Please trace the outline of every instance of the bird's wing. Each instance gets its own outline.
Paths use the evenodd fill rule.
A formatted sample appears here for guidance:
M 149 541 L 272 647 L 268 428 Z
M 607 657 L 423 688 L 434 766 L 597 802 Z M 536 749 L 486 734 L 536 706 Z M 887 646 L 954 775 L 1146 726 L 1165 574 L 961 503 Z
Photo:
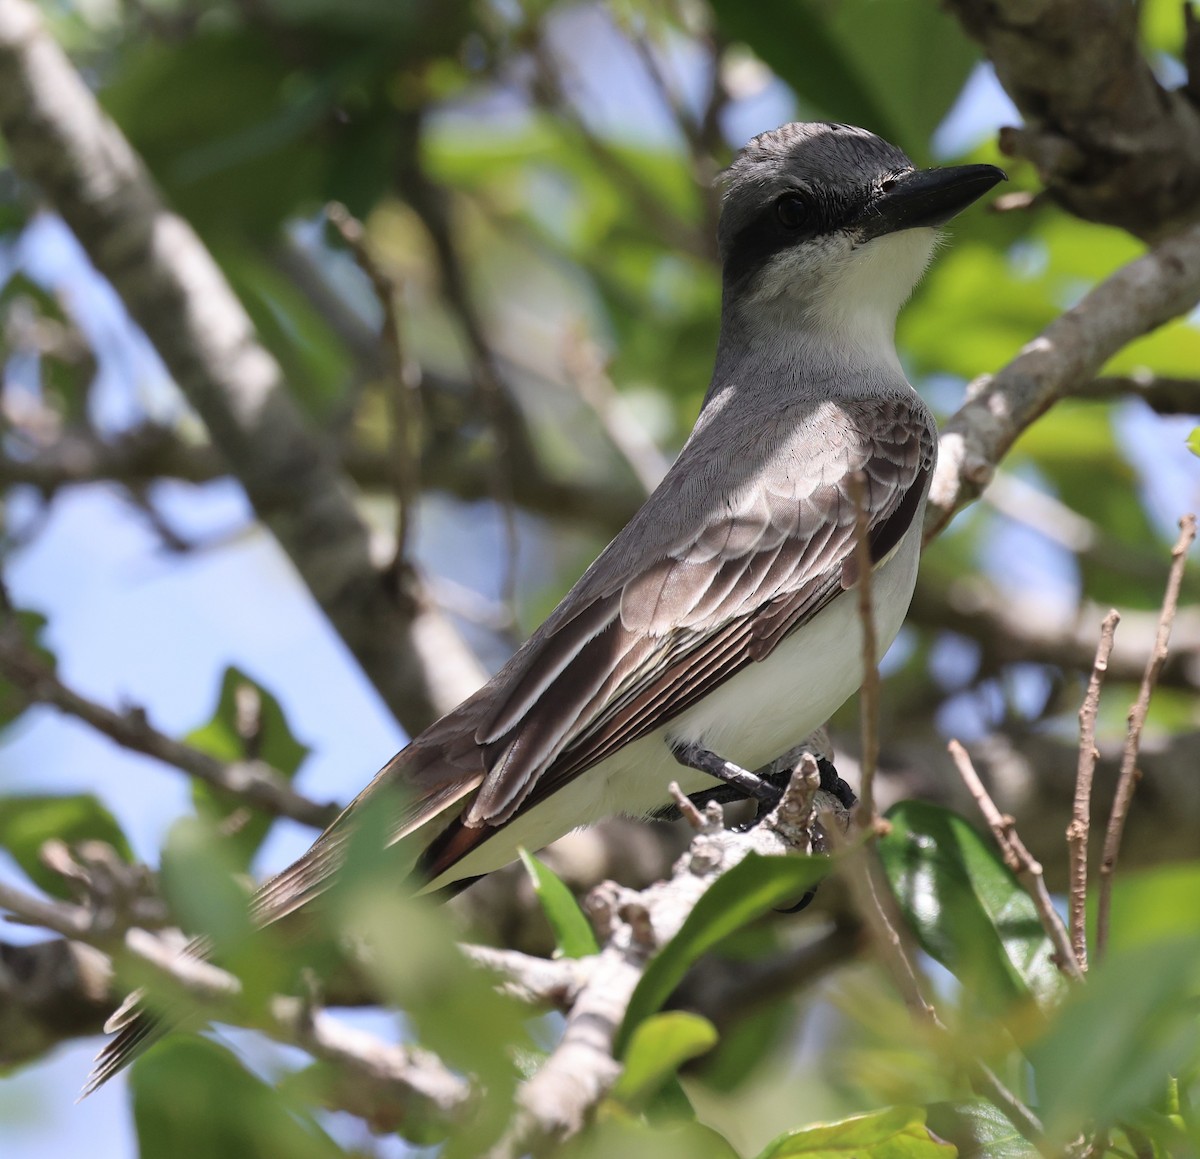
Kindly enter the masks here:
M 466 811 L 433 842 L 421 867 L 430 878 L 437 877 L 517 813 L 534 805 L 625 745 L 661 727 L 753 661 L 764 659 L 784 637 L 816 615 L 836 594 L 854 585 L 855 506 L 850 487 L 853 473 L 863 472 L 872 561 L 885 559 L 910 529 L 928 485 L 935 453 L 934 434 L 921 404 L 899 401 L 837 404 L 835 423 L 827 413 L 818 427 L 828 440 L 781 461 L 738 495 L 735 507 L 714 512 L 695 532 L 612 589 L 583 604 L 578 614 L 558 622 L 507 689 L 475 732 L 488 770 Z

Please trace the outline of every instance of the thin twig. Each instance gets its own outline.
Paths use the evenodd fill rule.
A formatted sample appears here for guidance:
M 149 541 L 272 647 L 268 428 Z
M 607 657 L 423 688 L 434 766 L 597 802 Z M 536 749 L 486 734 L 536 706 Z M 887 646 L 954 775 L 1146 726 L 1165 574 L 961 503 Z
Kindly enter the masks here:
M 1094 741 L 1101 688 L 1108 666 L 1108 662 L 1115 640 L 1115 631 L 1121 617 L 1114 608 L 1104 617 L 1089 685 L 1079 712 L 1080 732 L 1079 752 L 1072 820 L 1066 834 L 1069 853 L 1069 915 L 1072 946 L 1081 970 L 1086 973 L 1088 966 L 1087 954 L 1086 911 L 1091 795 L 1095 766 L 1100 754 Z
M 488 480 L 492 498 L 503 520 L 506 564 L 501 581 L 501 599 L 510 607 L 514 605 L 519 537 L 514 500 L 514 474 L 526 450 L 526 434 L 520 413 L 508 395 L 481 315 L 475 303 L 447 209 L 450 202 L 449 192 L 432 181 L 420 164 L 418 149 L 423 123 L 420 113 L 402 114 L 398 128 L 408 144 L 398 165 L 397 180 L 402 193 L 421 220 L 432 243 L 440 270 L 442 296 L 456 319 L 468 349 L 470 378 L 490 428 L 493 449 L 488 461 Z
M 387 352 L 390 413 L 390 467 L 397 506 L 393 575 L 399 576 L 405 566 L 412 527 L 412 513 L 420 491 L 420 396 L 421 372 L 419 364 L 407 355 L 402 328 L 402 287 L 382 266 L 373 253 L 363 225 L 343 204 L 335 202 L 326 206 L 326 215 L 352 253 L 357 264 L 370 282 L 382 311 L 382 332 Z
M 1074 951 L 1064 923 L 1055 909 L 1045 882 L 1041 864 L 1032 856 L 1017 832 L 1012 818 L 1001 813 L 984 786 L 965 748 L 956 740 L 950 740 L 948 749 L 961 777 L 992 831 L 1006 864 L 1019 878 L 1033 901 L 1044 929 L 1055 948 L 1056 962 L 1060 970 L 1075 981 L 1082 981 L 1083 971 Z
M 846 870 L 845 878 L 857 912 L 862 919 L 883 964 L 905 1004 L 920 1023 L 946 1030 L 934 1007 L 924 997 L 920 973 L 909 955 L 899 932 L 898 924 L 888 915 L 876 884 L 868 847 L 848 840 L 835 825 L 823 826 L 833 853 L 841 855 L 840 863 Z
M 880 698 L 880 680 L 878 666 L 878 644 L 873 608 L 871 547 L 869 536 L 870 514 L 867 507 L 867 485 L 865 473 L 858 471 L 850 477 L 850 491 L 855 507 L 855 539 L 854 556 L 856 565 L 863 679 L 859 699 L 861 738 L 860 806 L 858 811 L 859 825 L 873 830 L 878 821 L 873 790 L 879 752 L 878 722 Z
M 869 844 L 852 844 L 834 824 L 822 827 L 835 854 L 841 854 L 840 864 L 846 869 L 846 879 L 855 907 L 879 953 L 880 958 L 895 987 L 916 1021 L 943 1037 L 949 1033 L 934 1007 L 925 999 L 919 972 L 905 946 L 896 921 L 889 917 L 876 882 L 871 860 L 873 850 Z M 1002 1110 L 1026 1138 L 1036 1142 L 1043 1133 L 1043 1126 L 1037 1117 L 999 1078 L 986 1064 L 976 1058 L 967 1063 L 972 1081 L 980 1092 Z
M 147 720 L 145 712 L 133 707 L 119 713 L 89 700 L 64 685 L 44 658 L 27 643 L 17 622 L 0 611 L 0 676 L 14 684 L 33 702 L 47 704 L 86 723 L 124 747 L 157 758 L 218 789 L 232 794 L 261 810 L 323 829 L 339 811 L 336 805 L 316 803 L 297 792 L 279 772 L 260 760 L 223 762 L 202 751 L 158 732 Z
M 614 448 L 624 458 L 647 494 L 655 489 L 671 464 L 642 425 L 631 418 L 625 409 L 619 392 L 606 372 L 600 351 L 579 325 L 568 330 L 563 343 L 563 364 L 567 377 L 583 401 L 597 417 Z
M 1180 521 L 1180 535 L 1172 551 L 1172 561 L 1165 592 L 1154 646 L 1148 659 L 1137 699 L 1129 712 L 1127 734 L 1115 796 L 1106 832 L 1100 870 L 1100 885 L 1097 913 L 1096 955 L 1102 958 L 1108 941 L 1112 885 L 1125 823 L 1137 780 L 1137 760 L 1140 742 L 1153 690 L 1167 654 L 1172 624 L 1176 613 L 1187 553 L 1196 535 L 1196 516 L 1188 513 Z

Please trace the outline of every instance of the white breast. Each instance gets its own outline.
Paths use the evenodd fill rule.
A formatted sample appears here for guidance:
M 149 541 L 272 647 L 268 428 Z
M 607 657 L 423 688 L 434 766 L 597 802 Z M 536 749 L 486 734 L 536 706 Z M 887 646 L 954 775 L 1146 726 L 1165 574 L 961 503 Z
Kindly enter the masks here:
M 693 741 L 744 768 L 753 771 L 800 742 L 820 726 L 860 687 L 863 679 L 861 629 L 856 591 L 842 593 L 810 622 L 786 638 L 765 660 L 750 665 L 661 729 L 631 744 L 580 776 L 527 813 L 516 818 L 428 888 L 495 870 L 514 859 L 519 845 L 535 851 L 568 832 L 612 814 L 646 815 L 669 802 L 669 783 L 676 780 L 687 794 L 713 786 L 712 778 L 679 765 L 672 755 L 669 742 Z M 919 557 L 921 521 L 919 517 L 893 554 L 874 572 L 872 588 L 879 655 L 892 643 L 905 617 L 914 587 Z

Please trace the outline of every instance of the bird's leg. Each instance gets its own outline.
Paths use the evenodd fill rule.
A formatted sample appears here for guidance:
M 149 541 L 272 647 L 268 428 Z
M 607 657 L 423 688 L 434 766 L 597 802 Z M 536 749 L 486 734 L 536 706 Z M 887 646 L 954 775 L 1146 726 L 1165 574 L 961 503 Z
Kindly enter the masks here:
M 819 789 L 835 797 L 848 812 L 857 804 L 857 797 L 848 783 L 840 777 L 832 761 L 826 757 L 814 754 L 820 775 Z M 780 795 L 798 762 L 790 760 L 780 768 L 780 761 L 776 760 L 755 771 L 754 775 L 773 785 L 778 785 Z M 760 819 L 768 813 L 773 806 L 763 799 L 759 802 L 756 819 Z
M 681 742 L 670 745 L 673 756 L 682 765 L 708 774 L 737 790 L 740 796 L 754 799 L 772 806 L 778 802 L 781 789 L 755 773 L 749 772 L 693 742 Z

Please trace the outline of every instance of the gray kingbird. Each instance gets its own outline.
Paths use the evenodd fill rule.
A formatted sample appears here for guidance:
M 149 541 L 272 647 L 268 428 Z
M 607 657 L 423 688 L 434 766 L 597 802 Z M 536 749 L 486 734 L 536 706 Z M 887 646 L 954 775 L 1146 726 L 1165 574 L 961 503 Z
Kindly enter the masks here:
M 714 786 L 711 770 L 729 762 L 743 770 L 757 770 L 819 728 L 859 686 L 863 675 L 854 561 L 856 508 L 849 482 L 858 471 L 864 476 L 879 651 L 891 644 L 907 612 L 915 584 L 923 513 L 938 446 L 934 419 L 903 373 L 894 344 L 894 320 L 932 257 L 937 229 L 1005 177 L 986 163 L 919 171 L 901 150 L 863 129 L 831 123 L 795 123 L 754 137 L 725 173 L 719 231 L 723 281 L 721 327 L 712 381 L 693 431 L 664 480 L 534 634 L 487 684 L 399 752 L 300 859 L 262 886 L 253 903 L 257 923 L 274 922 L 322 893 L 340 866 L 359 805 L 397 788 L 390 839 L 401 871 L 433 891 L 472 879 L 611 813 L 646 815 L 668 804 L 673 779 L 689 794 Z M 98 1061 L 92 1084 L 99 1084 L 157 1035 L 157 1023 L 143 1014 L 124 1020 Z

